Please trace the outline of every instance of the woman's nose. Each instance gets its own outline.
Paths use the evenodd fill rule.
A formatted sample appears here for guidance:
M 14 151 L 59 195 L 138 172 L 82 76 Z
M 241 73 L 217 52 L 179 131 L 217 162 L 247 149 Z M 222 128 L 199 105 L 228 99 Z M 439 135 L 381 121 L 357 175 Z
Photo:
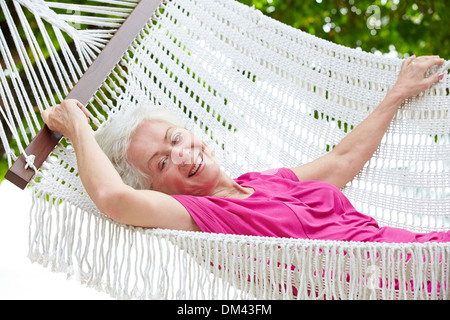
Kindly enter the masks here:
M 186 165 L 191 163 L 191 149 L 189 145 L 184 144 L 180 144 L 180 145 L 175 146 L 172 151 L 172 160 L 174 164 L 182 166 Z

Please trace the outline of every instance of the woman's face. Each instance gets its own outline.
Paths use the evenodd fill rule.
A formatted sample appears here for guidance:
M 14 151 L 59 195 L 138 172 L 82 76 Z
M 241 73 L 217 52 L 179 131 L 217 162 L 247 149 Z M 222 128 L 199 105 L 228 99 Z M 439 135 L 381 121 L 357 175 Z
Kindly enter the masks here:
M 214 189 L 220 176 L 220 168 L 213 153 L 203 141 L 186 129 L 177 127 L 167 122 L 158 120 L 148 120 L 141 124 L 134 133 L 127 153 L 128 161 L 152 178 L 152 190 L 163 192 L 170 195 L 183 194 L 202 196 L 210 195 Z

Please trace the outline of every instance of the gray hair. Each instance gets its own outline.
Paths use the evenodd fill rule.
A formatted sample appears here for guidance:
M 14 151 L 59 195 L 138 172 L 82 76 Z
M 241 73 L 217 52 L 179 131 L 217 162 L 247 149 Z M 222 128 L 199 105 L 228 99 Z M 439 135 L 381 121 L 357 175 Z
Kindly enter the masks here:
M 161 106 L 153 105 L 150 102 L 139 105 L 129 105 L 124 108 L 117 114 L 113 114 L 107 122 L 95 132 L 95 137 L 97 142 L 105 154 L 106 154 L 121 177 L 124 183 L 136 189 L 151 189 L 151 178 L 146 174 L 129 162 L 127 158 L 127 152 L 131 142 L 131 138 L 135 131 L 144 121 L 151 120 L 160 120 L 168 122 L 178 127 L 184 127 L 184 125 L 178 117 Z

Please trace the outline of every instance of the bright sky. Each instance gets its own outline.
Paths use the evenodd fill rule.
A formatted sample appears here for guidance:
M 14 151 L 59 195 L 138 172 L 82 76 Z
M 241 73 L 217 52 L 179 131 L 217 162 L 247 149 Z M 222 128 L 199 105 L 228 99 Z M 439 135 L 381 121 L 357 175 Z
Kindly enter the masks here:
M 71 299 L 111 299 L 109 295 L 97 292 L 95 289 L 88 288 L 74 280 L 67 280 L 65 274 L 56 274 L 38 264 L 33 263 L 27 258 L 28 246 L 28 231 L 29 211 L 31 203 L 31 198 L 29 190 L 22 191 L 8 181 L 5 181 L 0 184 L 0 214 L 1 218 L 0 229 L 0 300 L 31 299 L 37 299 L 41 300 L 52 299 L 58 300 Z

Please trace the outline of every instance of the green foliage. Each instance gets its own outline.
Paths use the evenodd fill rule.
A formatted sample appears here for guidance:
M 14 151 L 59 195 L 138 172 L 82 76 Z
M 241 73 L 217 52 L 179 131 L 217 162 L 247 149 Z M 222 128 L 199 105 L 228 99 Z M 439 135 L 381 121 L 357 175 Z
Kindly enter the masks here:
M 324 39 L 352 48 L 360 47 L 363 51 L 397 54 L 401 59 L 406 54 L 427 55 L 436 54 L 446 59 L 450 59 L 450 43 L 449 29 L 445 24 L 450 18 L 450 11 L 444 7 L 448 4 L 448 0 L 431 1 L 422 0 L 405 1 L 401 0 L 265 0 L 240 0 L 243 4 L 252 5 L 270 17 Z
M 4 158 L 0 159 L 0 183 L 3 180 L 6 173 L 8 169 L 8 166 L 6 157 L 2 157 Z

